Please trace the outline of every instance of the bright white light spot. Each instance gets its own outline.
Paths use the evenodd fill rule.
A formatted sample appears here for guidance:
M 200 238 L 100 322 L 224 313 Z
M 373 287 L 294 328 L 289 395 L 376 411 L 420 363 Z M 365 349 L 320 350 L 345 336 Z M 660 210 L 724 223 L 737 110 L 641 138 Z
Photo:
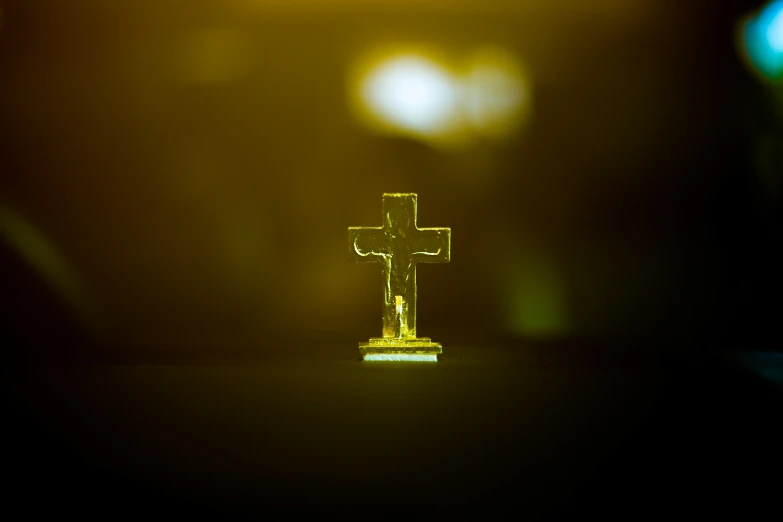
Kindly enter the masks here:
M 364 357 L 364 361 L 375 361 L 398 362 L 437 362 L 437 355 L 424 355 L 402 354 L 366 354 Z
M 766 29 L 766 40 L 771 50 L 778 53 L 783 53 L 783 2 L 777 2 L 776 4 L 772 4 L 768 9 L 777 9 L 769 23 Z
M 422 57 L 414 56 L 402 56 L 383 63 L 369 75 L 362 88 L 362 95 L 367 105 L 380 117 L 397 128 L 423 134 L 434 133 L 444 126 L 452 116 L 456 99 L 455 88 L 448 72 Z
M 400 134 L 415 138 L 437 147 L 452 148 L 466 145 L 481 135 L 492 138 L 507 136 L 526 122 L 531 100 L 528 78 L 513 54 L 499 46 L 483 46 L 462 57 L 446 58 L 444 53 L 434 49 L 409 47 L 390 47 L 367 54 L 358 60 L 350 78 L 350 93 L 352 105 L 358 118 L 371 129 L 385 134 Z

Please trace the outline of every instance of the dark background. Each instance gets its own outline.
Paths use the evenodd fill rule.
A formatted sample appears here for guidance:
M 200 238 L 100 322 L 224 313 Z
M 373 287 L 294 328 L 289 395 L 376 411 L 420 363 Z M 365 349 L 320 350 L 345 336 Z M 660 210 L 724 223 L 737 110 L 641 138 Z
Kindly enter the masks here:
M 216 511 L 257 516 L 279 509 L 362 513 L 461 510 L 479 515 L 514 511 L 522 515 L 671 512 L 679 505 L 698 513 L 765 512 L 780 490 L 780 357 L 777 350 L 781 291 L 780 177 L 783 172 L 780 87 L 757 78 L 744 64 L 734 35 L 740 18 L 762 5 L 751 1 L 688 1 L 360 2 L 170 1 L 117 2 L 3 1 L 0 28 L 0 278 L 8 469 L 15 487 L 7 492 L 8 505 L 41 511 L 142 514 Z M 483 44 L 501 45 L 524 65 L 532 91 L 531 115 L 525 127 L 501 140 L 477 138 L 465 147 L 443 150 L 418 140 L 372 134 L 353 117 L 347 99 L 348 70 L 366 48 L 398 41 L 435 45 L 457 55 Z M 381 194 L 398 191 L 419 193 L 419 225 L 452 227 L 452 263 L 419 268 L 419 333 L 445 344 L 438 367 L 367 367 L 356 362 L 356 343 L 380 333 L 381 280 L 377 267 L 347 263 L 346 227 L 380 225 Z

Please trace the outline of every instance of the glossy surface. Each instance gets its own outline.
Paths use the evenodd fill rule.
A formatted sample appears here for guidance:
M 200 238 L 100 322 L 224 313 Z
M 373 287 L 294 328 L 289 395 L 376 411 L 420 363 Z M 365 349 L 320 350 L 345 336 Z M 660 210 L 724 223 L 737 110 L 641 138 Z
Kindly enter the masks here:
M 449 228 L 417 228 L 417 194 L 392 193 L 383 195 L 383 225 L 379 227 L 349 227 L 349 260 L 357 262 L 373 262 L 381 264 L 384 281 L 383 327 L 381 338 L 374 338 L 360 345 L 360 353 L 419 353 L 436 354 L 441 352 L 441 346 L 427 338 L 418 338 L 416 326 L 416 264 L 421 262 L 432 263 L 450 262 L 450 240 L 451 232 Z
M 56 520 L 69 509 L 100 521 L 117 511 L 143 521 L 152 513 L 170 513 L 173 520 L 269 519 L 279 512 L 311 520 L 351 519 L 432 520 L 580 520 L 587 513 L 602 512 L 602 520 L 628 521 L 649 513 L 664 521 L 673 513 L 695 513 L 693 520 L 725 520 L 733 505 L 732 520 L 775 520 L 780 510 L 779 470 L 783 468 L 779 395 L 741 366 L 692 353 L 673 357 L 665 364 L 640 356 L 639 344 L 580 343 L 449 346 L 439 363 L 356 363 L 344 359 L 345 346 L 327 343 L 298 346 L 294 342 L 276 344 L 277 352 L 252 360 L 222 358 L 203 363 L 82 365 L 8 369 L 0 382 L 8 402 L 4 404 L 5 473 L 4 508 Z

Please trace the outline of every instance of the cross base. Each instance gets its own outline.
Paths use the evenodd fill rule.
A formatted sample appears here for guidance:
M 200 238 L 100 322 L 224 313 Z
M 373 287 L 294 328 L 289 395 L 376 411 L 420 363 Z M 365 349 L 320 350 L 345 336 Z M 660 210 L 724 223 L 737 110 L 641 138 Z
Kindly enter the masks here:
M 359 343 L 359 350 L 365 361 L 400 361 L 423 362 L 437 362 L 437 355 L 443 352 L 441 343 L 432 342 L 430 338 L 407 338 L 403 339 L 393 338 L 371 338 L 367 343 Z

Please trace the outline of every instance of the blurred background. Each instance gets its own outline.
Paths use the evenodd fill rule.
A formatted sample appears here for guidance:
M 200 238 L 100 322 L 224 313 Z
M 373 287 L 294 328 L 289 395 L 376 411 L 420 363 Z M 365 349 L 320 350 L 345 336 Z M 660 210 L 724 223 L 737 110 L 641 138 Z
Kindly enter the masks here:
M 551 1 L 405 0 L 230 0 L 106 2 L 96 0 L 0 1 L 0 277 L 5 357 L 37 360 L 143 360 L 289 356 L 334 346 L 335 357 L 356 357 L 356 343 L 380 334 L 382 293 L 380 268 L 347 262 L 347 226 L 380 226 L 382 192 L 418 192 L 420 226 L 452 227 L 452 263 L 419 267 L 419 332 L 449 346 L 571 339 L 636 339 L 684 349 L 761 347 L 779 328 L 781 289 L 780 223 L 783 133 L 783 3 L 754 1 L 566 0 Z

